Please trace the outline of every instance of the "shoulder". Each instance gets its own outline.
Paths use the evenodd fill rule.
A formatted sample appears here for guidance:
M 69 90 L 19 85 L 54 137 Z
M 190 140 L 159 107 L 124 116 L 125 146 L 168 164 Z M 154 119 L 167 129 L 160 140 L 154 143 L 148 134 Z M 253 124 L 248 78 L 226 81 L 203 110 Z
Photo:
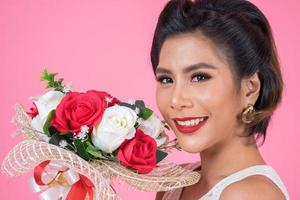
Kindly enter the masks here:
M 285 200 L 285 198 L 283 194 L 279 188 L 268 178 L 264 176 L 260 175 L 253 175 L 242 180 L 231 184 L 224 189 L 221 195 L 220 200 L 237 200 L 241 199 L 246 200 L 250 200 L 254 199 L 261 200 L 269 199 L 276 200 Z

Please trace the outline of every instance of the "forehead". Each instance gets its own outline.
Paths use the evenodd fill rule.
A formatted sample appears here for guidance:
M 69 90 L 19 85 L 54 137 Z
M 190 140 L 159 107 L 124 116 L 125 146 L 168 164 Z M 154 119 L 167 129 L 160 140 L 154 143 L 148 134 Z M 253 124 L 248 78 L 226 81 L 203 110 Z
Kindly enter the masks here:
M 210 65 L 218 66 L 227 65 L 225 57 L 221 51 L 209 38 L 205 36 L 200 32 L 196 32 L 192 33 L 185 33 L 172 36 L 166 39 L 163 44 L 160 51 L 159 62 L 158 66 L 166 68 L 182 67 L 191 65 L 193 64 L 202 62 L 212 64 Z

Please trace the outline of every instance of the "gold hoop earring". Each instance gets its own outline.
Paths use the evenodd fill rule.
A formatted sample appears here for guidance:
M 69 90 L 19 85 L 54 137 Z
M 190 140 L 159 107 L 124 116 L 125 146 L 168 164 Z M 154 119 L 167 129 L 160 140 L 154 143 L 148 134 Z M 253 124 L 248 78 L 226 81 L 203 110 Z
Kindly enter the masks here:
M 246 108 L 243 110 L 242 114 L 242 118 L 241 118 L 243 122 L 247 124 L 251 123 L 254 119 L 254 115 L 256 111 L 255 110 L 253 105 L 252 104 L 248 104 Z

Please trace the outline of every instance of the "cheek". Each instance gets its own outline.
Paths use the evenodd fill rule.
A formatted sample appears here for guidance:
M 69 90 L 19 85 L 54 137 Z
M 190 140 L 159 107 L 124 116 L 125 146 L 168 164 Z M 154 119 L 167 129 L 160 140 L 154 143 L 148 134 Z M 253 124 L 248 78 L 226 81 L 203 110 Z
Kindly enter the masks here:
M 204 113 L 212 117 L 220 115 L 233 115 L 234 110 L 238 110 L 239 104 L 239 99 L 237 95 L 236 96 L 236 91 L 235 86 L 231 80 L 221 79 L 223 78 L 218 78 L 206 83 L 201 85 L 201 87 L 197 88 L 196 87 L 192 88 L 190 94 L 193 94 L 193 99 L 195 99 L 195 103 L 202 108 Z
M 192 88 L 189 92 L 190 95 L 193 94 L 194 104 L 195 102 L 195 107 L 199 112 L 201 114 L 208 115 L 209 119 L 207 123 L 199 132 L 199 134 L 189 137 L 179 135 L 179 139 L 182 146 L 185 151 L 191 152 L 198 152 L 202 151 L 219 142 L 227 138 L 231 137 L 235 130 L 237 121 L 236 117 L 239 100 L 235 92 L 234 84 L 224 84 L 224 81 L 220 80 L 215 80 L 215 81 L 205 85 L 206 86 L 202 85 L 201 88 Z
M 166 91 L 159 86 L 157 86 L 156 91 L 156 103 L 159 110 L 164 118 L 166 118 L 167 113 L 167 109 L 168 105 L 167 106 L 168 98 L 167 91 Z
M 201 100 L 204 108 L 207 109 L 210 119 L 208 125 L 208 132 L 217 139 L 221 139 L 225 137 L 229 136 L 234 133 L 237 126 L 237 115 L 239 110 L 240 104 L 239 96 L 236 93 L 235 85 L 231 82 L 220 79 L 221 80 L 217 81 L 208 88 L 207 89 L 202 96 Z

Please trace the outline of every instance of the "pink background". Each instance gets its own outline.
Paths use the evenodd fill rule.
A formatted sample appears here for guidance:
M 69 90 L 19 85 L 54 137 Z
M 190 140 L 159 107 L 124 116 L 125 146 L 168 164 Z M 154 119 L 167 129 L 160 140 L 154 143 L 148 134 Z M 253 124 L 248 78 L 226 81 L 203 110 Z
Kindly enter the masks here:
M 124 100 L 143 98 L 150 107 L 155 108 L 155 83 L 150 64 L 150 50 L 153 33 L 159 12 L 167 0 L 129 0 L 107 1 L 92 0 L 88 1 L 66 0 L 0 0 L 0 83 L 1 87 L 0 120 L 1 133 L 0 138 L 0 158 L 1 162 L 10 149 L 19 142 L 20 138 L 12 138 L 10 134 L 17 128 L 9 122 L 14 113 L 13 107 L 16 102 L 20 102 L 28 106 L 32 104 L 27 98 L 44 92 L 44 83 L 38 81 L 42 68 L 47 67 L 50 71 L 59 72 L 61 77 L 65 78 L 66 82 L 73 81 L 75 85 L 74 89 L 80 91 L 91 89 L 106 90 Z M 263 10 L 272 25 L 280 57 L 285 84 L 285 88 L 283 102 L 275 114 L 268 131 L 266 143 L 260 149 L 266 161 L 276 169 L 285 183 L 289 191 L 291 199 L 300 199 L 299 183 L 296 182 L 300 177 L 300 134 L 299 121 L 296 115 L 300 113 L 299 101 L 300 97 L 299 88 L 300 84 L 299 53 L 300 31 L 298 27 L 300 22 L 299 0 L 276 1 L 272 0 L 255 0 L 254 3 Z M 13 178 L 0 175 L 0 199 L 38 199 L 37 194 L 33 194 L 28 188 L 27 181 L 31 174 L 31 172 L 21 177 Z M 129 187 L 118 187 L 117 190 L 123 199 L 154 199 L 155 193 L 137 192 L 133 193 Z M 175 152 L 168 158 L 177 162 L 191 162 L 197 160 L 199 155 Z

